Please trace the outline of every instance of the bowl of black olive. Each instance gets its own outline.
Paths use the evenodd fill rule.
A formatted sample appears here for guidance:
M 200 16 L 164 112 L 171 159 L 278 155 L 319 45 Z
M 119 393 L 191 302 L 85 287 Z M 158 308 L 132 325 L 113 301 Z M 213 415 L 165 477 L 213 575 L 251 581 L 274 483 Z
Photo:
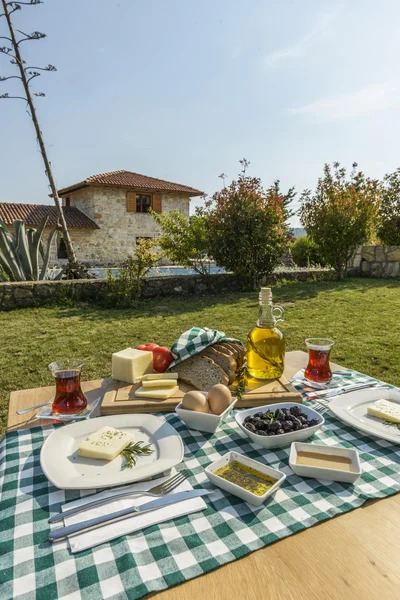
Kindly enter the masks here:
M 284 446 L 296 441 L 303 441 L 309 438 L 323 425 L 325 421 L 322 415 L 313 409 L 297 403 L 286 402 L 274 404 L 238 411 L 236 411 L 235 418 L 239 426 L 242 430 L 252 441 L 265 448 L 274 448 Z

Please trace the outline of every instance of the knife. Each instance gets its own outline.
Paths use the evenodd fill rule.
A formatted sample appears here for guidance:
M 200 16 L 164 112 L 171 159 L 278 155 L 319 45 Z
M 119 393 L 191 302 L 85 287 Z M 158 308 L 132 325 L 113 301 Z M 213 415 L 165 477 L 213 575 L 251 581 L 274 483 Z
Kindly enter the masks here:
M 360 384 L 355 384 L 344 387 L 332 388 L 327 390 L 311 392 L 307 393 L 307 399 L 312 397 L 321 398 L 328 398 L 354 391 L 366 388 L 377 387 L 382 387 L 378 385 L 380 382 L 372 382 L 368 383 Z
M 152 511 L 162 507 L 190 499 L 207 495 L 212 493 L 216 490 L 196 489 L 198 490 L 192 490 L 180 492 L 142 504 L 141 506 L 133 506 L 119 511 L 80 522 L 69 526 L 56 529 L 50 532 L 48 538 L 51 543 L 69 536 L 88 531 L 99 527 L 106 523 L 107 524 L 113 523 L 122 520 L 127 517 Z

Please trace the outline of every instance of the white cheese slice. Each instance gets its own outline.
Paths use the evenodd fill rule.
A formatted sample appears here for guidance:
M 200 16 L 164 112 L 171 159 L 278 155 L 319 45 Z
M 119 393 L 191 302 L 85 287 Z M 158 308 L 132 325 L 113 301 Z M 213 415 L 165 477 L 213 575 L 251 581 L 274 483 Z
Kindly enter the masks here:
M 112 358 L 112 378 L 121 381 L 129 383 L 137 383 L 143 375 L 153 370 L 153 354 L 149 351 L 144 351 L 128 348 L 119 352 L 113 353 Z
M 175 387 L 177 383 L 177 379 L 159 379 L 155 380 L 142 380 L 142 384 L 143 388 L 147 389 L 150 388 L 168 388 Z
M 146 374 L 142 377 L 142 381 L 159 380 L 159 379 L 164 380 L 168 379 L 169 380 L 175 380 L 175 382 L 178 378 L 178 374 L 176 373 L 149 373 L 151 374 Z
M 368 406 L 367 413 L 374 416 L 382 419 L 388 421 L 396 423 L 400 423 L 400 404 L 389 401 L 384 399 L 376 400 L 372 405 Z
M 177 386 L 166 388 L 162 388 L 158 389 L 158 388 L 147 389 L 142 386 L 137 390 L 135 392 L 135 396 L 139 398 L 149 398 L 162 399 L 166 399 L 173 395 L 173 394 L 179 390 L 179 387 Z
M 89 435 L 79 446 L 78 454 L 88 458 L 108 460 L 108 461 L 112 460 L 122 452 L 134 439 L 134 435 L 132 433 L 128 433 L 106 426 Z

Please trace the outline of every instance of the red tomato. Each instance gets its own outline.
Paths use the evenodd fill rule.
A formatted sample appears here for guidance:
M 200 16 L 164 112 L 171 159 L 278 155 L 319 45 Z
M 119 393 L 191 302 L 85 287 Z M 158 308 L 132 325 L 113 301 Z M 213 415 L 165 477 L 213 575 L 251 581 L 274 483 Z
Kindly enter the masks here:
M 158 344 L 152 343 L 145 343 L 147 344 L 142 344 L 137 346 L 136 349 L 144 351 L 153 351 L 154 349 L 159 347 Z
M 170 350 L 166 347 L 159 346 L 153 350 L 153 364 L 154 370 L 161 373 L 165 372 L 174 359 L 174 357 Z

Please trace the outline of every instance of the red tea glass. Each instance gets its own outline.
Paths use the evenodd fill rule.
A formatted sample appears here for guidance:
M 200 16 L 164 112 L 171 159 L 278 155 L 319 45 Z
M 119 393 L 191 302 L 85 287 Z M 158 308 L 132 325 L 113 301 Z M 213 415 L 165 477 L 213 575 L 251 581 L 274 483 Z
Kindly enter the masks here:
M 81 389 L 80 380 L 83 361 L 76 359 L 68 359 L 51 363 L 49 367 L 55 379 L 56 389 L 54 400 L 52 406 L 53 412 L 59 414 L 69 414 L 79 412 L 86 408 L 87 401 Z
M 305 340 L 309 355 L 309 361 L 304 374 L 304 378 L 309 381 L 324 384 L 329 384 L 332 378 L 332 372 L 329 363 L 329 356 L 334 342 L 326 339 L 310 338 Z

